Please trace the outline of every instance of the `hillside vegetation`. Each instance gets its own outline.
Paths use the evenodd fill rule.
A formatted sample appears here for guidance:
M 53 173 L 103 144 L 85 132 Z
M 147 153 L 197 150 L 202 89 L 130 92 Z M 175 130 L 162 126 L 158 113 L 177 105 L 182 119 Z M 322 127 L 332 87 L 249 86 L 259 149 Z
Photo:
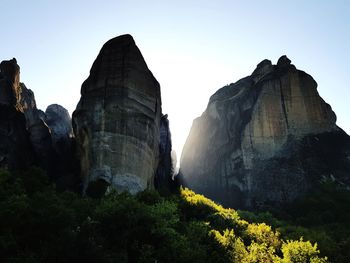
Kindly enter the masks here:
M 275 229 L 263 222 L 259 222 L 258 214 L 251 224 L 243 219 L 234 209 L 226 209 L 210 200 L 187 189 L 181 189 L 178 194 L 164 197 L 155 191 L 144 191 L 135 196 L 125 193 L 117 193 L 113 191 L 100 199 L 86 198 L 70 192 L 56 192 L 55 186 L 51 185 L 42 171 L 35 167 L 25 172 L 12 174 L 4 170 L 0 171 L 0 262 L 139 262 L 289 262 L 327 262 L 325 256 L 321 256 L 316 243 L 308 241 L 298 236 L 293 239 L 285 238 Z M 254 217 L 254 214 L 245 213 L 245 217 Z

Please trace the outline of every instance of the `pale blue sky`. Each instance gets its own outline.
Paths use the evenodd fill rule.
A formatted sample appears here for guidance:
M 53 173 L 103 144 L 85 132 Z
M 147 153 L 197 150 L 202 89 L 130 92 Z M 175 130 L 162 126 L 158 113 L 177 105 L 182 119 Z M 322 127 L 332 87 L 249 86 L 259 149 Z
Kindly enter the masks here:
M 350 69 L 350 1 L 303 0 L 281 1 L 274 0 L 257 1 L 222 1 L 218 0 L 184 1 L 100 1 L 0 0 L 1 21 L 0 40 L 0 60 L 16 57 L 21 67 L 21 81 L 34 91 L 38 106 L 44 110 L 49 104 L 60 103 L 72 113 L 79 99 L 81 83 L 87 78 L 90 68 L 100 49 L 107 40 L 118 35 L 126 33 L 132 34 L 150 69 L 161 84 L 163 105 L 163 112 L 169 114 L 173 137 L 173 146 L 179 155 L 193 120 L 204 111 L 211 94 L 223 86 L 250 74 L 261 60 L 266 58 L 275 63 L 281 55 L 286 54 L 298 68 L 312 75 L 319 84 L 318 91 L 325 101 L 330 103 L 338 118 L 338 125 L 350 134 Z

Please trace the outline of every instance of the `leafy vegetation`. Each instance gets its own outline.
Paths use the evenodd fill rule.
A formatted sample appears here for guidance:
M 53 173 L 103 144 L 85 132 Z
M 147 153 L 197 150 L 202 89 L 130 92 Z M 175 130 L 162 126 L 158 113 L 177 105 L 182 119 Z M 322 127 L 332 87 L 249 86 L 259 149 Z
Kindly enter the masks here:
M 239 215 L 243 218 L 251 222 L 258 223 L 266 223 L 270 225 L 280 233 L 282 238 L 287 239 L 297 239 L 302 236 L 305 240 L 318 243 L 322 256 L 327 255 L 331 262 L 337 263 L 344 262 L 350 262 L 350 191 L 345 189 L 334 182 L 330 181 L 325 181 L 305 196 L 297 200 L 290 205 L 278 210 L 273 210 L 269 212 L 254 213 L 245 211 L 238 211 Z
M 70 192 L 57 192 L 40 169 L 33 168 L 24 173 L 11 174 L 7 171 L 0 170 L 0 262 L 147 262 L 299 262 L 326 262 L 327 258 L 320 256 L 316 244 L 298 238 L 294 240 L 283 239 L 277 230 L 264 223 L 248 223 L 234 209 L 226 209 L 210 200 L 187 189 L 181 189 L 178 195 L 162 197 L 155 191 L 144 191 L 135 196 L 125 193 L 112 192 L 100 199 L 84 198 Z

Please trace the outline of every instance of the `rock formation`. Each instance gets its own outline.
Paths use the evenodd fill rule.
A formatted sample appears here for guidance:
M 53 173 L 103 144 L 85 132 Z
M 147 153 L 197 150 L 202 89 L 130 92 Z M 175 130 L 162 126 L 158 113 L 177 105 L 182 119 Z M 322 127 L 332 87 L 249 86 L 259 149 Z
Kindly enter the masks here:
M 32 150 L 29 140 L 29 137 L 26 128 L 26 123 L 24 114 L 20 110 L 18 102 L 20 95 L 19 89 L 20 69 L 15 58 L 7 61 L 2 61 L 0 65 L 0 164 L 1 168 L 16 169 L 24 168 L 33 161 Z
M 73 184 L 77 184 L 73 166 L 72 126 L 68 112 L 62 107 L 58 105 L 50 105 L 47 110 L 46 114 L 37 108 L 34 93 L 22 83 L 20 83 L 20 69 L 15 58 L 11 60 L 1 62 L 0 67 L 0 167 L 7 168 L 12 170 L 23 169 L 31 165 L 36 165 L 46 170 L 48 174 L 62 189 L 71 188 Z
M 20 68 L 15 58 L 11 59 L 13 60 L 3 61 L 0 64 L 0 79 L 1 83 L 0 96 L 0 103 L 3 105 L 9 105 L 13 106 L 17 108 L 18 106 L 17 102 L 19 101 L 20 93 L 19 80 L 20 82 Z
M 79 186 L 80 182 L 79 178 L 77 165 L 78 161 L 75 157 L 75 143 L 70 115 L 68 111 L 63 107 L 57 104 L 52 104 L 47 107 L 43 119 L 50 131 L 50 136 L 52 143 L 53 154 L 51 158 L 53 162 L 51 166 L 51 175 L 54 179 L 57 187 L 60 189 L 68 189 L 80 191 Z
M 181 173 L 185 184 L 197 191 L 225 204 L 236 207 L 253 208 L 269 205 L 278 205 L 292 200 L 304 193 L 322 178 L 333 177 L 341 183 L 350 184 L 350 138 L 335 124 L 336 117 L 330 106 L 318 95 L 316 82 L 310 75 L 297 69 L 286 56 L 282 56 L 275 66 L 267 59 L 258 64 L 252 75 L 220 89 L 210 98 L 207 108 L 201 117 L 194 120 L 190 133 L 185 144 L 181 158 Z
M 120 191 L 126 190 L 132 193 L 148 188 L 154 188 L 154 176 L 157 168 L 159 156 L 159 135 L 161 112 L 160 86 L 148 68 L 138 48 L 130 35 L 123 35 L 110 40 L 104 45 L 92 66 L 89 78 L 82 84 L 81 93 L 81 98 L 73 115 L 73 127 L 76 138 L 78 155 L 85 192 L 92 195 L 98 195 L 104 193 L 108 185 Z
M 69 113 L 65 108 L 57 104 L 53 104 L 48 106 L 45 112 L 44 118 L 45 122 L 50 129 L 53 146 L 55 148 L 56 152 L 62 155 L 68 154 L 71 150 L 71 145 L 72 141 L 71 140 L 73 136 L 73 132 L 71 120 Z
M 22 83 L 20 83 L 20 96 L 19 105 L 25 116 L 26 122 L 26 128 L 29 134 L 30 142 L 35 154 L 36 164 L 40 166 L 46 170 L 51 170 L 54 163 L 54 150 L 52 145 L 52 141 L 50 129 L 44 121 L 45 115 L 41 110 L 37 109 L 34 93 L 29 89 Z
M 166 114 L 161 117 L 160 124 L 160 133 L 159 154 L 160 158 L 157 170 L 155 177 L 155 181 L 154 181 L 156 189 L 160 189 L 171 190 L 174 184 L 172 176 L 173 172 L 173 166 L 171 154 L 172 152 L 172 146 L 171 135 L 169 125 L 168 115 Z

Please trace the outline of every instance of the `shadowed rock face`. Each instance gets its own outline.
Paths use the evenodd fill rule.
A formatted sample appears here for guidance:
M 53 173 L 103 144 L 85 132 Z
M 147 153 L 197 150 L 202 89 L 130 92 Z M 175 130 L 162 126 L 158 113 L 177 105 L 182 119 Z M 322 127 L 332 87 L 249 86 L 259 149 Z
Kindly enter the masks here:
M 139 50 L 130 35 L 123 35 L 110 40 L 102 48 L 90 71 L 90 75 L 81 87 L 81 98 L 73 115 L 73 127 L 77 143 L 81 172 L 84 182 L 84 190 L 93 193 L 99 192 L 104 193 L 108 184 L 120 191 L 126 190 L 135 193 L 146 188 L 153 188 L 154 175 L 158 164 L 159 131 L 161 112 L 160 86 L 148 68 Z
M 181 156 L 181 173 L 187 185 L 195 190 L 205 194 L 220 202 L 236 207 L 255 208 L 266 205 L 276 205 L 293 200 L 306 191 L 317 181 L 331 175 L 343 183 L 350 183 L 346 171 L 350 172 L 349 156 L 350 138 L 335 125 L 336 117 L 330 106 L 318 95 L 316 83 L 311 76 L 297 69 L 286 56 L 282 56 L 276 66 L 267 60 L 260 62 L 252 75 L 220 89 L 212 96 L 204 113 L 194 121 Z M 336 147 L 325 147 L 333 143 Z M 339 163 L 335 166 L 335 158 Z
M 30 142 L 35 153 L 36 158 L 36 163 L 40 166 L 46 170 L 51 170 L 55 158 L 54 155 L 54 150 L 52 145 L 52 141 L 50 129 L 44 121 L 45 115 L 42 111 L 37 109 L 35 98 L 33 91 L 29 89 L 22 83 L 20 83 L 20 99 L 19 104 L 25 116 L 26 122 L 26 128 L 28 132 L 29 136 Z
M 33 162 L 32 148 L 29 141 L 29 137 L 26 128 L 26 124 L 25 117 L 18 102 L 20 95 L 19 87 L 20 73 L 20 69 L 15 58 L 7 61 L 2 61 L 0 65 L 0 167 L 11 169 L 11 170 L 24 168 Z
M 154 183 L 155 183 L 155 188 L 161 190 L 173 190 L 174 186 L 174 182 L 172 178 L 173 169 L 172 156 L 171 158 L 172 146 L 171 135 L 169 125 L 168 114 L 161 116 L 160 127 L 160 134 L 159 155 L 160 157 Z
M 26 127 L 29 134 L 30 141 L 36 156 L 36 163 L 47 171 L 51 177 L 58 177 L 63 174 L 71 172 L 68 163 L 72 162 L 73 149 L 72 144 L 73 131 L 72 130 L 71 119 L 67 110 L 63 107 L 57 104 L 53 104 L 48 106 L 45 113 L 37 108 L 34 94 L 32 90 L 26 88 L 24 84 L 20 82 L 20 100 L 19 104 L 25 116 L 26 122 Z
M 5 60 L 0 63 L 0 83 L 1 87 L 0 92 L 0 104 L 7 105 L 11 105 L 17 108 L 17 103 L 19 99 L 20 95 L 19 87 L 20 75 L 20 68 L 15 58 L 11 60 Z
M 68 112 L 62 107 L 58 105 L 53 105 L 49 106 L 46 114 L 37 108 L 34 93 L 22 83 L 20 83 L 20 69 L 15 58 L 11 60 L 1 62 L 0 67 L 0 166 L 14 170 L 25 168 L 31 165 L 37 165 L 46 170 L 49 176 L 55 180 L 56 185 L 62 189 L 66 189 L 68 185 L 67 181 L 76 181 L 76 177 L 72 174 L 74 169 L 72 164 L 73 160 L 72 137 L 72 127 Z M 70 177 L 65 182 L 61 183 L 63 177 Z M 71 188 L 72 183 L 68 186 Z
M 45 122 L 48 126 L 50 130 L 53 145 L 57 153 L 62 154 L 68 154 L 71 150 L 71 140 L 73 136 L 73 131 L 72 127 L 71 120 L 69 113 L 65 108 L 57 104 L 53 104 L 48 106 L 45 112 Z

